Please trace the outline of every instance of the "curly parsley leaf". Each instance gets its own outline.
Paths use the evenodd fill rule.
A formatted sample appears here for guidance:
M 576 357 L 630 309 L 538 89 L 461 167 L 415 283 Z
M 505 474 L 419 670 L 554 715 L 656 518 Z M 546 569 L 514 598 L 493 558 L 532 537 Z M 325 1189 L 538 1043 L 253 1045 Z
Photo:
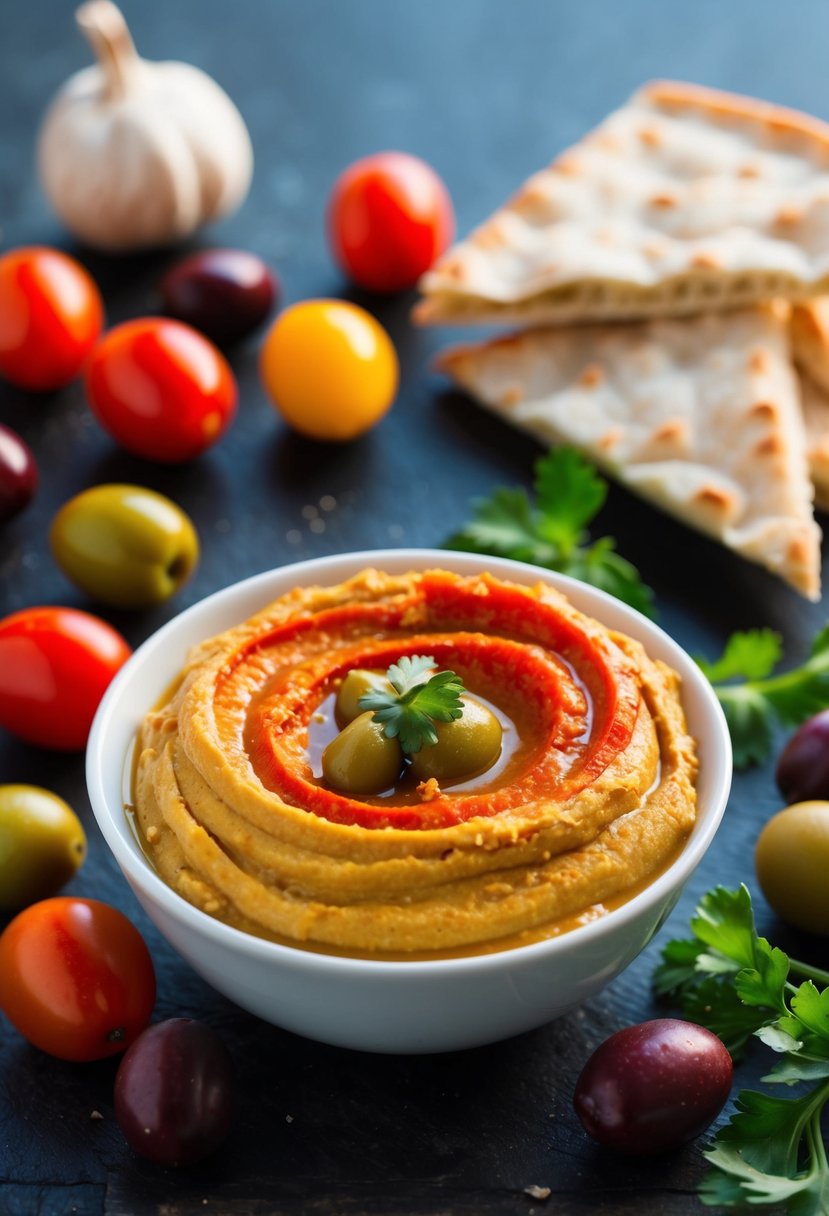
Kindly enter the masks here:
M 829 974 L 790 958 L 757 934 L 749 891 L 743 886 L 734 892 L 719 887 L 704 896 L 691 921 L 692 938 L 668 942 L 654 976 L 655 988 L 662 993 L 673 991 L 686 1014 L 719 1034 L 732 1052 L 740 1050 L 752 1034 L 780 1056 L 764 1083 L 811 1086 L 794 1099 L 750 1090 L 738 1095 L 734 1114 L 704 1153 L 712 1168 L 700 1184 L 700 1197 L 709 1206 L 778 1205 L 792 1216 L 824 1216 L 829 1209 L 829 1166 L 821 1130 L 821 1115 L 829 1100 Z M 798 972 L 809 977 L 797 987 L 788 977 Z
M 509 558 L 534 564 L 579 579 L 606 591 L 649 616 L 653 616 L 653 596 L 633 565 L 616 553 L 613 539 L 604 537 L 590 544 L 585 529 L 606 500 L 607 484 L 575 449 L 565 447 L 553 449 L 534 464 L 534 502 L 523 488 L 496 488 L 490 497 L 473 503 L 474 517 L 445 542 L 444 548 Z
M 712 684 L 725 714 L 733 745 L 735 765 L 740 769 L 765 760 L 771 751 L 774 723 L 796 726 L 829 705 L 829 625 L 815 636 L 808 659 L 798 667 L 784 673 L 772 674 L 781 656 L 781 639 L 773 630 L 761 629 L 735 633 L 728 641 L 720 659 L 713 663 L 697 657 L 697 662 Z
M 460 677 L 452 671 L 434 672 L 436 664 L 432 656 L 402 656 L 385 674 L 393 690 L 373 689 L 361 695 L 358 704 L 361 711 L 373 710 L 373 721 L 382 724 L 386 738 L 397 737 L 404 752 L 412 756 L 423 747 L 437 742 L 436 722 L 447 722 L 460 718 L 463 712 L 462 694 L 465 688 Z

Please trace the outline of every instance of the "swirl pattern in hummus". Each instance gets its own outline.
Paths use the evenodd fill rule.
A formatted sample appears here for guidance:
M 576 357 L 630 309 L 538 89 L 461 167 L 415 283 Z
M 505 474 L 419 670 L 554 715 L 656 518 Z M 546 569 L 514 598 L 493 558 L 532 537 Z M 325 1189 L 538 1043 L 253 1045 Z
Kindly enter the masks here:
M 248 621 L 196 647 L 169 702 L 146 716 L 140 735 L 135 787 L 136 819 L 146 848 L 162 878 L 193 905 L 243 930 L 299 945 L 345 953 L 405 956 L 486 949 L 538 937 L 541 930 L 639 888 L 672 859 L 694 825 L 696 756 L 681 707 L 678 676 L 632 640 L 579 613 L 560 593 L 543 584 L 530 588 L 483 575 L 465 578 L 440 571 L 391 576 L 371 569 L 338 586 L 297 588 Z M 485 778 L 421 795 L 351 798 L 330 790 L 315 773 L 308 747 L 309 727 L 345 672 L 354 667 L 383 668 L 404 654 L 429 654 L 463 676 L 467 688 L 501 708 L 514 733 L 506 761 Z

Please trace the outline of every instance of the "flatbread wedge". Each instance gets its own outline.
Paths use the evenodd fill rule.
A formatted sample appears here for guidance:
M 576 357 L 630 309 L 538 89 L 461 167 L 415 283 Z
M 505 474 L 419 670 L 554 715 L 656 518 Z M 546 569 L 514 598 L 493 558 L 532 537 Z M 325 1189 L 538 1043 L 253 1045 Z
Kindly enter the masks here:
M 792 307 L 790 327 L 793 358 L 800 374 L 802 406 L 807 438 L 807 451 L 815 493 L 815 504 L 823 510 L 829 510 L 829 300 L 825 297 Z
M 812 381 L 829 393 L 829 299 L 825 297 L 794 306 L 791 310 L 790 330 L 793 358 L 798 367 L 809 376 Z
M 547 444 L 571 444 L 640 496 L 782 577 L 810 600 L 819 597 L 821 533 L 814 519 L 798 382 L 791 362 L 787 306 L 770 305 L 683 320 L 660 320 L 622 325 L 537 329 L 443 352 L 437 367 L 498 416 Z
M 829 510 L 829 392 L 807 373 L 800 371 L 802 408 L 806 433 L 807 454 L 814 490 L 814 499 L 816 507 L 825 512 Z
M 514 323 L 540 325 L 684 315 L 742 306 L 774 297 L 801 298 L 829 289 L 829 123 L 766 102 L 681 83 L 649 83 L 582 140 L 525 183 L 515 196 L 464 240 L 452 247 L 420 281 L 423 298 L 414 310 L 415 321 L 426 324 Z

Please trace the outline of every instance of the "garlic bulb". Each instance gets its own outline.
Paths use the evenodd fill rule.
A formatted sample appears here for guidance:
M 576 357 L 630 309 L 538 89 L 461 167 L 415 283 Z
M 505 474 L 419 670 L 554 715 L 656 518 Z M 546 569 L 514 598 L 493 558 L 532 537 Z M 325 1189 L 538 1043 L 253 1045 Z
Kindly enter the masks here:
M 77 22 L 90 43 L 99 63 L 72 76 L 58 93 L 44 119 L 39 141 L 39 167 L 44 190 L 61 220 L 78 238 L 100 249 L 117 252 L 168 244 L 190 235 L 199 226 L 234 211 L 246 196 L 254 166 L 251 142 L 241 115 L 222 89 L 202 70 L 180 62 L 147 62 L 138 55 L 123 16 L 111 0 L 88 0 L 76 13 Z

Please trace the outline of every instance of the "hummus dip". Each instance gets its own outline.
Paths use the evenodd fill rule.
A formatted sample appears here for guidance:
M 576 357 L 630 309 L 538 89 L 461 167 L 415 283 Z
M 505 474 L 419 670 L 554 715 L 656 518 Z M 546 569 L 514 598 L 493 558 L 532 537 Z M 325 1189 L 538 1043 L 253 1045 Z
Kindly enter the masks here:
M 194 648 L 168 702 L 147 715 L 140 732 L 135 780 L 135 818 L 145 849 L 162 878 L 194 906 L 244 931 L 307 948 L 378 957 L 425 957 L 505 948 L 543 937 L 636 893 L 675 857 L 694 823 L 696 756 L 679 697 L 679 676 L 636 643 L 578 612 L 563 595 L 546 585 L 520 586 L 484 574 L 467 578 L 437 570 L 394 576 L 368 569 L 340 586 L 297 588 L 249 620 Z M 404 655 L 426 655 L 462 676 L 466 689 L 495 708 L 505 730 L 501 759 L 481 776 L 442 788 L 430 783 L 355 798 L 325 786 L 318 755 L 331 733 L 332 702 L 343 676 L 352 668 L 384 669 Z

